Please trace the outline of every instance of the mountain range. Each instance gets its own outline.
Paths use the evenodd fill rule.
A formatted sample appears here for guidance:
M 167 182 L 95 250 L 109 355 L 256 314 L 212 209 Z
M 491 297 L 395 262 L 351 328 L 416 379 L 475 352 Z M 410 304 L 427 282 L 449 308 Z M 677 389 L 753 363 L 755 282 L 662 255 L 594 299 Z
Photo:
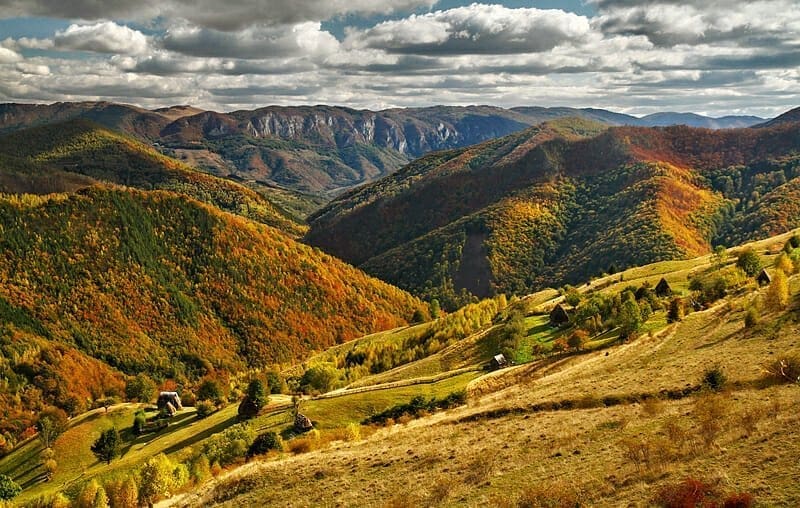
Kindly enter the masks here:
M 658 113 L 640 118 L 599 109 L 522 107 L 507 109 L 488 106 L 442 106 L 374 111 L 327 106 L 267 107 L 255 110 L 220 113 L 184 106 L 148 110 L 133 106 L 103 102 L 57 103 L 49 105 L 0 104 L 0 134 L 39 125 L 81 118 L 132 136 L 153 146 L 161 152 L 220 176 L 235 177 L 247 183 L 275 186 L 318 195 L 335 195 L 355 186 L 375 180 L 392 173 L 415 158 L 432 151 L 464 147 L 519 131 L 547 120 L 566 117 L 578 117 L 613 125 L 656 126 L 679 124 L 712 128 L 744 127 L 763 122 L 761 118 L 746 116 L 715 118 L 679 113 Z
M 424 298 L 436 298 L 452 309 L 474 298 L 500 293 L 522 294 L 546 287 L 556 287 L 635 265 L 708 253 L 714 245 L 732 244 L 785 231 L 800 224 L 800 124 L 794 122 L 795 110 L 762 127 L 720 130 L 686 127 L 613 127 L 593 121 L 572 118 L 556 120 L 468 148 L 437 152 L 420 158 L 387 178 L 346 193 L 312 215 L 306 241 Z

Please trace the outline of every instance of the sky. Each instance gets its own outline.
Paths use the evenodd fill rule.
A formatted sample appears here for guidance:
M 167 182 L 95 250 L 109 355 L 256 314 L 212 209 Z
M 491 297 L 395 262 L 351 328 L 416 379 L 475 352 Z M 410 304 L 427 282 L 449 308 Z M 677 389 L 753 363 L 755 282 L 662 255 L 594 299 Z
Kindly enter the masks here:
M 708 115 L 751 114 L 769 118 L 800 105 L 800 0 L 564 0 L 508 0 L 491 4 L 449 0 L 0 0 L 0 102 L 113 101 L 153 108 L 185 103 L 222 112 L 270 105 L 325 104 L 374 109 L 436 105 L 561 106 L 602 108 L 639 115 L 662 111 L 694 112 Z

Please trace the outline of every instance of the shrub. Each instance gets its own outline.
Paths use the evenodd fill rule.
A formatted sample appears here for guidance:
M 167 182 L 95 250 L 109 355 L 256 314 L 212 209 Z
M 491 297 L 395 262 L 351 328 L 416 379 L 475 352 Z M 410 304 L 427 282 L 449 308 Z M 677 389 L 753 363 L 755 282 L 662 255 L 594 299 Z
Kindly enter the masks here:
M 758 325 L 760 321 L 760 313 L 758 309 L 755 305 L 752 305 L 747 308 L 744 319 L 744 324 L 745 328 L 752 328 Z
M 211 476 L 211 466 L 207 456 L 200 454 L 193 459 L 190 466 L 190 478 L 196 483 L 201 483 Z
M 339 373 L 333 365 L 326 363 L 313 366 L 306 370 L 301 379 L 301 386 L 306 392 L 311 391 L 326 392 L 331 390 L 335 385 L 339 377 Z
M 699 436 L 705 445 L 712 446 L 724 429 L 724 419 L 729 411 L 730 401 L 722 396 L 718 395 L 707 395 L 697 399 L 694 404 L 693 413 L 698 425 L 698 430 Z
M 258 415 L 261 410 L 268 404 L 268 399 L 265 387 L 261 380 L 255 379 L 248 384 L 247 393 L 240 403 L 238 410 L 238 414 L 240 418 L 252 418 Z
M 213 379 L 205 379 L 200 385 L 197 390 L 196 396 L 198 400 L 210 400 L 216 403 L 224 398 L 224 392 L 219 382 Z
M 697 479 L 687 478 L 680 483 L 667 485 L 660 489 L 653 500 L 656 505 L 666 508 L 679 508 L 705 506 L 705 502 L 716 497 L 715 489 L 710 485 Z
M 0 500 L 9 500 L 17 496 L 22 490 L 21 486 L 16 483 L 8 476 L 0 474 Z
M 748 276 L 752 277 L 758 274 L 763 267 L 762 261 L 759 255 L 752 249 L 748 248 L 739 253 L 737 259 L 736 266 L 742 269 Z
M 345 441 L 359 441 L 361 438 L 361 426 L 355 422 L 349 424 L 346 428 Z
M 676 297 L 671 300 L 667 316 L 668 323 L 678 322 L 682 320 L 685 314 L 685 311 L 683 299 Z
M 726 377 L 722 368 L 720 365 L 715 365 L 705 370 L 703 376 L 701 385 L 709 390 L 716 392 L 722 391 L 727 381 Z
M 256 438 L 250 446 L 247 452 L 247 457 L 252 457 L 252 456 L 265 454 L 272 450 L 283 451 L 283 442 L 280 436 L 274 432 L 267 432 L 259 435 Z
M 207 440 L 203 447 L 202 453 L 206 455 L 211 463 L 217 463 L 222 466 L 228 465 L 243 459 L 246 455 L 249 446 L 255 438 L 255 433 L 247 423 L 233 425 L 222 433 L 214 436 Z
M 74 504 L 78 508 L 93 508 L 95 500 L 99 492 L 102 488 L 97 481 L 93 479 L 83 485 L 76 498 Z
M 147 421 L 146 415 L 144 411 L 140 409 L 135 412 L 132 430 L 135 435 L 139 435 L 145 432 Z
M 530 487 L 522 492 L 517 502 L 518 508 L 570 508 L 582 506 L 581 495 L 572 484 L 562 481 L 550 483 L 541 483 Z
M 126 397 L 130 400 L 145 403 L 151 402 L 155 397 L 157 387 L 155 382 L 147 375 L 143 373 L 140 373 L 127 381 L 125 388 Z
M 138 508 L 138 486 L 135 477 L 131 476 L 124 479 L 111 480 L 103 484 L 109 499 L 109 504 L 114 508 Z
M 41 411 L 37 420 L 36 427 L 39 439 L 45 448 L 50 448 L 54 442 L 68 427 L 68 418 L 66 413 L 61 408 L 51 407 Z
M 140 474 L 139 497 L 142 502 L 151 505 L 158 500 L 169 497 L 173 493 L 182 485 L 178 483 L 181 478 L 176 477 L 176 471 L 177 465 L 170 460 L 167 456 L 162 453 L 147 460 L 140 470 Z
M 206 400 L 200 400 L 196 405 L 196 414 L 198 418 L 204 418 L 210 415 L 217 410 L 215 404 L 210 401 Z
M 573 349 L 577 351 L 580 351 L 588 340 L 589 337 L 587 332 L 583 330 L 579 329 L 571 333 L 567 341 L 568 345 Z
M 800 383 L 800 355 L 794 354 L 780 357 L 765 367 L 766 378 L 774 382 L 781 383 Z

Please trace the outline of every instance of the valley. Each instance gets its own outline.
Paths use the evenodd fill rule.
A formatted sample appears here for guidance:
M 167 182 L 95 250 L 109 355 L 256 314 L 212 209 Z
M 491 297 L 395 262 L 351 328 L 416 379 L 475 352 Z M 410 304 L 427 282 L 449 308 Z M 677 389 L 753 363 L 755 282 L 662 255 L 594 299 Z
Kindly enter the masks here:
M 161 122 L 218 121 L 217 132 L 235 130 L 233 121 L 187 108 L 151 111 L 92 105 L 63 105 L 57 123 L 26 121 L 0 136 L 0 479 L 15 487 L 14 506 L 244 506 L 269 504 L 371 506 L 673 506 L 664 499 L 701 490 L 705 501 L 755 500 L 757 507 L 800 503 L 792 473 L 797 441 L 800 226 L 795 189 L 798 181 L 798 129 L 793 110 L 763 126 L 720 130 L 691 127 L 610 126 L 609 115 L 553 119 L 469 146 L 434 151 L 329 201 L 322 187 L 285 186 L 263 175 L 239 176 L 212 168 L 226 142 L 234 152 L 244 139 L 219 138 L 221 144 L 197 157 L 141 137 Z M 253 146 L 287 147 L 269 136 L 245 141 Z

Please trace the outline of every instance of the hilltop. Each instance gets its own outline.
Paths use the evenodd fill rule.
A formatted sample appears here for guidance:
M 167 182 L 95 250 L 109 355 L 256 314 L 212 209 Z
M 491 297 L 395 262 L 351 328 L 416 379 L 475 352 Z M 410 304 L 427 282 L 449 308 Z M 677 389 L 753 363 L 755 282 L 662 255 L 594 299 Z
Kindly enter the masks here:
M 0 136 L 0 192 L 43 194 L 74 191 L 99 182 L 119 184 L 146 190 L 155 189 L 169 190 L 182 193 L 225 210 L 277 228 L 294 236 L 302 234 L 305 229 L 296 215 L 287 211 L 279 204 L 282 198 L 269 190 L 261 194 L 236 182 L 201 172 L 177 160 L 167 157 L 133 138 L 83 119 L 76 119 L 61 123 L 38 126 Z
M 436 298 L 452 309 L 475 297 L 503 293 L 521 294 L 543 288 L 571 284 L 637 264 L 702 255 L 718 244 L 733 245 L 762 236 L 784 232 L 798 224 L 797 190 L 800 185 L 800 170 L 798 124 L 789 123 L 766 129 L 707 130 L 682 126 L 661 128 L 613 127 L 580 119 L 562 119 L 465 149 L 439 152 L 420 158 L 389 177 L 345 194 L 311 216 L 306 241 L 424 298 Z
M 0 104 L 0 134 L 33 126 L 75 119 L 86 119 L 153 145 L 166 154 L 186 161 L 218 176 L 238 178 L 248 184 L 258 182 L 325 196 L 335 195 L 352 187 L 375 180 L 392 173 L 410 161 L 432 151 L 464 147 L 519 131 L 545 121 L 567 117 L 578 117 L 613 125 L 669 125 L 683 123 L 694 126 L 721 128 L 747 126 L 764 120 L 753 117 L 727 117 L 718 119 L 686 114 L 657 114 L 641 118 L 599 109 L 523 107 L 507 109 L 488 106 L 441 106 L 373 111 L 331 106 L 271 106 L 254 110 L 222 113 L 181 106 L 151 110 L 121 104 L 84 102 L 44 105 Z
M 126 376 L 145 372 L 156 379 L 191 387 L 203 376 L 223 379 L 251 369 L 297 361 L 313 352 L 369 333 L 405 324 L 417 312 L 427 312 L 417 299 L 313 248 L 300 244 L 276 229 L 232 215 L 182 195 L 164 191 L 143 191 L 96 185 L 71 194 L 0 196 L 0 377 L 5 381 L 0 386 L 0 430 L 15 438 L 32 424 L 37 411 L 53 404 L 75 415 L 105 396 L 120 397 Z

